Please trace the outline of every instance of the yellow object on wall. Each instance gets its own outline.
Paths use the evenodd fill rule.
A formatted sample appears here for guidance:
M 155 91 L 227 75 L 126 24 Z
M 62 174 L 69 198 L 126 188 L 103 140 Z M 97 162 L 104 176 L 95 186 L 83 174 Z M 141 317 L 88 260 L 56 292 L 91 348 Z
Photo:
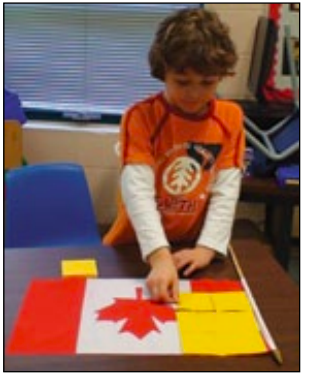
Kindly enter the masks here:
M 15 168 L 13 167 L 18 167 L 22 165 L 22 127 L 20 123 L 16 120 L 5 120 L 4 130 L 5 142 L 4 150 L 5 152 L 5 157 L 4 161 L 5 165 L 5 170 Z

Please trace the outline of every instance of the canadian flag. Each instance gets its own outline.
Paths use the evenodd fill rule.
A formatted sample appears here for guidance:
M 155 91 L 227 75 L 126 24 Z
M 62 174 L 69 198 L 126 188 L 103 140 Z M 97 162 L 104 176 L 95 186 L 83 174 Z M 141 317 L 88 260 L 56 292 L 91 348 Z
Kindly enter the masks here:
M 180 281 L 180 302 L 176 304 L 162 304 L 151 301 L 143 279 L 89 279 L 76 277 L 72 278 L 37 280 L 32 282 L 26 294 L 7 347 L 7 354 L 126 354 L 214 354 L 219 355 L 263 353 L 269 351 L 261 336 L 248 302 L 239 282 L 226 280 L 216 281 L 210 280 Z

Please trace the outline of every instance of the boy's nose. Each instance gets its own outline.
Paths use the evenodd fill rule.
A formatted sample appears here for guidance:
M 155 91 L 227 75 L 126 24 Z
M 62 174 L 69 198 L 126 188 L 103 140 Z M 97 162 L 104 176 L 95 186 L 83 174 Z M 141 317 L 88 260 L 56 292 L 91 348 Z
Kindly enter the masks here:
M 188 89 L 188 90 L 186 94 L 187 99 L 190 101 L 195 101 L 200 99 L 202 94 L 201 95 L 201 91 L 197 88 L 192 88 Z

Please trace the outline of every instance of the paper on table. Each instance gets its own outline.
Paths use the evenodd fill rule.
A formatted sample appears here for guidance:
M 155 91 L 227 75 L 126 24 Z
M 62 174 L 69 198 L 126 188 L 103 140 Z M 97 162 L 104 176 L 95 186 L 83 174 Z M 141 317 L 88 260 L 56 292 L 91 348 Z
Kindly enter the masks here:
M 33 281 L 26 294 L 7 348 L 8 354 L 134 354 L 204 354 L 227 355 L 261 353 L 268 352 L 261 337 L 253 315 L 248 307 L 245 292 L 217 293 L 191 292 L 192 288 L 190 281 L 180 281 L 180 301 L 178 305 L 167 305 L 151 304 L 144 279 L 106 279 L 74 277 L 63 279 L 49 279 Z M 151 326 L 145 333 L 137 333 L 136 324 L 141 318 Z M 163 317 L 169 306 L 175 311 L 175 317 Z M 133 309 L 133 305 L 137 306 L 134 315 L 125 310 Z M 146 312 L 151 307 L 153 312 Z
M 211 311 L 215 309 L 214 308 L 211 297 L 209 294 L 205 293 L 181 293 L 179 296 L 179 301 L 176 308 L 181 311 L 182 310 L 191 310 L 195 311 L 203 310 L 207 311 L 207 310 Z
M 180 294 L 180 304 L 182 305 L 177 313 L 177 317 L 182 345 L 183 354 L 212 354 L 219 355 L 250 354 L 267 352 L 268 350 L 260 333 L 255 319 L 246 296 L 244 292 L 233 292 L 231 293 L 224 293 L 200 294 L 196 293 L 184 294 Z
M 215 308 L 219 312 L 225 312 L 232 311 L 230 312 L 238 311 L 251 312 L 251 307 L 246 294 L 242 291 L 239 292 L 223 293 L 219 293 L 210 295 Z
M 61 262 L 61 266 L 62 276 L 78 276 L 93 277 L 97 277 L 98 275 L 97 265 L 95 260 L 91 259 L 85 259 L 81 260 L 64 260 Z

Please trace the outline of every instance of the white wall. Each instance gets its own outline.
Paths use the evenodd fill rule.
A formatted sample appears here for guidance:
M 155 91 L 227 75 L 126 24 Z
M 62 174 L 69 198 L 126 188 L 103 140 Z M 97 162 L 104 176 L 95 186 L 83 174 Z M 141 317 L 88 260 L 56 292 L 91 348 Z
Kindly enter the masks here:
M 247 79 L 248 77 L 255 31 L 258 17 L 262 15 L 266 15 L 268 11 L 268 5 L 260 3 L 256 4 L 247 3 L 243 4 L 239 3 L 229 3 L 225 4 L 217 3 L 209 3 L 205 6 L 210 10 L 217 12 L 221 19 L 230 29 L 231 37 L 235 43 L 239 59 L 236 68 L 236 74 L 233 78 L 225 79 L 221 85 L 218 92 L 223 97 L 240 99 L 247 98 L 252 97 L 247 88 Z
M 118 159 L 114 149 L 118 139 L 118 126 L 84 128 L 86 127 L 64 125 L 60 127 L 55 123 L 50 122 L 48 126 L 43 127 L 40 121 L 35 122 L 29 122 L 24 126 L 23 137 L 23 145 L 24 155 L 28 164 L 40 162 L 53 162 L 66 161 L 79 163 L 84 167 L 87 177 L 97 217 L 98 223 L 107 223 L 112 221 L 115 215 L 115 199 L 117 191 L 118 177 Z

